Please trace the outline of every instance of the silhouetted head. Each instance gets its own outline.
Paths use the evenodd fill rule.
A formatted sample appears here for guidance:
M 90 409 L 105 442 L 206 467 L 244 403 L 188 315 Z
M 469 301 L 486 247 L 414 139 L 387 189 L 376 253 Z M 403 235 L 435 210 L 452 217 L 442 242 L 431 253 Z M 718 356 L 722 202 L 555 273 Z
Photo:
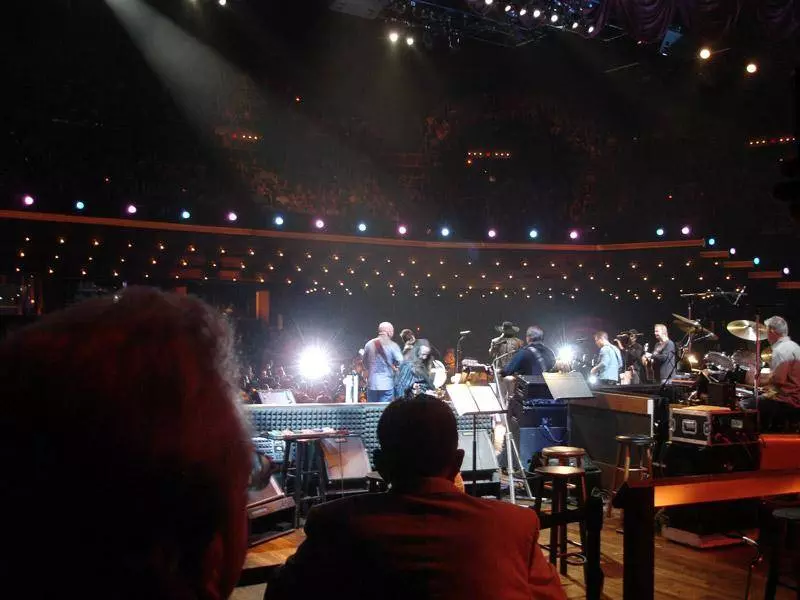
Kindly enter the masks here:
M 246 493 L 251 457 L 250 442 L 235 399 L 232 334 L 225 320 L 200 300 L 144 288 L 130 288 L 116 296 L 85 301 L 19 331 L 0 343 L 0 441 L 0 496 L 12 521 L 3 528 L 4 543 L 13 551 L 3 565 L 3 581 L 35 586 L 41 596 L 202 599 L 227 597 L 238 578 L 246 548 Z M 47 564 L 48 577 L 26 580 L 33 568 L 38 571 L 41 546 L 47 540 L 60 540 L 65 550 Z
M 438 399 L 426 396 L 418 396 L 410 400 L 393 402 L 384 411 L 380 419 L 377 432 L 380 448 L 375 451 L 375 461 L 380 474 L 389 482 L 395 484 L 413 481 L 425 477 L 438 477 L 453 480 L 460 469 L 464 454 L 458 447 L 458 437 L 456 419 L 450 407 Z

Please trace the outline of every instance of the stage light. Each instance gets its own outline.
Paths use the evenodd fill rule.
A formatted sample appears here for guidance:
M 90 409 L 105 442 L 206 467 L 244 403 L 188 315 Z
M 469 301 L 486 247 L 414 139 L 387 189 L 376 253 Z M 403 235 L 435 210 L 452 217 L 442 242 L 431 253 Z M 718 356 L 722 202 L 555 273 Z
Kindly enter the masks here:
M 746 72 L 749 74 L 753 74 L 757 72 L 758 71 L 758 67 L 756 63 L 751 62 L 746 65 Z
M 538 231 L 535 229 L 531 229 L 528 234 L 530 239 L 536 239 L 538 236 Z
M 487 234 L 489 238 L 493 239 L 496 237 L 497 233 L 495 229 L 489 229 L 487 233 Z
M 690 353 L 692 354 L 687 354 L 687 361 L 693 366 L 699 363 L 699 360 L 696 354 Z
M 85 209 L 85 204 L 84 202 L 79 200 L 80 201 L 76 201 L 75 205 L 75 209 L 79 211 L 81 211 Z
M 594 32 L 595 28 L 592 24 L 591 26 L 588 27 L 587 32 L 590 34 Z
M 326 352 L 322 348 L 316 347 L 312 347 L 305 350 L 300 354 L 298 362 L 298 370 L 303 378 L 309 380 L 315 380 L 320 379 L 330 372 L 330 368 L 329 359 Z
M 542 14 L 540 9 L 537 8 L 536 10 L 535 8 L 532 14 L 534 18 L 539 18 L 541 15 Z
M 397 43 L 399 39 L 399 35 L 396 31 L 392 31 L 388 34 L 388 38 L 391 43 Z
M 35 201 L 33 197 L 29 195 L 25 195 L 23 198 L 23 202 L 24 206 L 28 206 L 29 207 L 34 205 Z
M 367 228 L 367 227 L 366 223 L 362 222 L 359 222 L 357 226 L 358 231 L 364 233 L 362 232 L 366 232 Z
M 753 260 L 753 264 L 757 266 L 759 265 L 761 261 L 759 257 L 754 257 Z
M 229 222 L 234 222 L 238 219 L 238 215 L 235 212 L 231 211 L 229 211 L 226 217 Z
M 182 210 L 180 214 L 180 218 L 183 220 L 187 220 L 191 218 L 191 214 L 190 211 L 186 210 Z
M 442 227 L 440 231 L 441 236 L 444 237 L 448 237 L 450 234 L 451 233 L 449 228 L 447 227 Z
M 571 27 L 572 27 L 573 30 L 577 29 L 579 27 L 579 23 L 576 21 L 577 22 L 573 22 Z
M 404 225 L 400 225 L 397 230 L 399 235 L 406 235 L 406 234 L 408 231 L 407 227 Z
M 314 226 L 318 229 L 323 229 L 325 226 L 325 224 L 323 220 L 321 219 L 316 219 L 314 223 Z
M 512 8 L 510 4 L 507 4 L 504 8 L 504 12 L 508 13 L 509 12 L 510 12 Z
M 284 225 L 285 221 L 283 216 L 281 215 L 277 215 L 273 218 L 273 222 L 276 226 L 280 226 Z
M 493 4 L 493 0 L 484 0 L 486 6 L 491 6 Z
M 691 232 L 690 226 L 686 225 L 681 228 L 681 233 L 684 235 L 689 235 Z
M 523 8 L 520 9 L 519 14 L 521 16 L 525 16 L 527 13 L 527 9 L 523 7 Z
M 731 255 L 735 255 L 736 253 L 737 252 L 735 247 L 731 247 L 729 250 L 729 252 Z
M 224 7 L 227 5 L 227 0 L 217 0 L 219 5 L 219 6 Z
M 716 243 L 716 239 L 713 237 L 709 238 L 708 237 L 707 244 L 710 246 L 714 246 Z
M 557 361 L 561 363 L 568 364 L 574 360 L 575 356 L 575 349 L 571 346 L 565 345 L 558 349 L 557 356 Z
M 700 59 L 704 60 L 708 60 L 711 56 L 711 51 L 708 47 L 704 47 L 699 51 L 698 55 Z
M 789 267 L 784 267 L 782 270 L 783 274 L 787 276 L 790 274 L 790 270 Z
M 551 15 L 550 20 L 553 24 L 557 23 L 559 19 L 559 16 L 555 13 Z
M 579 236 L 579 234 L 577 230 L 571 230 L 569 234 L 570 239 L 572 240 L 576 240 Z
M 409 36 L 406 37 L 406 44 L 409 46 L 413 46 L 414 42 L 415 41 L 413 37 L 409 35 Z
M 592 374 L 588 376 L 587 380 L 589 385 L 594 385 L 598 383 L 598 379 L 596 375 Z
M 126 207 L 126 211 L 129 215 L 133 215 L 137 213 L 137 208 L 134 204 L 130 204 Z
M 664 236 L 665 232 L 664 228 L 660 227 L 656 229 L 656 235 L 660 237 Z

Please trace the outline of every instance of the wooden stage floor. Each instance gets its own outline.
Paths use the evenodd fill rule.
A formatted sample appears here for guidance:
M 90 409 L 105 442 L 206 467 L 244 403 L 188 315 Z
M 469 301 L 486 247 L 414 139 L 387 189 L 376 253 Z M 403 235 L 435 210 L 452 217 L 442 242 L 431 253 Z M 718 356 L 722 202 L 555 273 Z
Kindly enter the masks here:
M 703 550 L 683 546 L 657 536 L 655 554 L 656 567 L 655 580 L 657 599 L 696 600 L 727 600 L 744 598 L 748 566 L 754 554 L 753 549 L 743 545 Z M 604 599 L 622 600 L 622 535 L 615 532 L 619 525 L 619 518 L 613 517 L 605 520 L 602 536 L 602 568 L 605 574 Z M 244 567 L 268 566 L 281 563 L 294 552 L 294 548 L 303 538 L 302 532 L 298 531 L 251 550 Z M 581 567 L 571 566 L 566 578 L 561 578 L 569 599 L 586 598 Z M 767 565 L 763 563 L 754 569 L 750 595 L 751 600 L 762 600 Z M 259 600 L 263 597 L 264 585 L 237 588 L 232 596 L 232 600 Z M 777 600 L 794 600 L 794 592 L 785 588 L 779 588 Z M 549 540 L 549 533 L 544 531 L 544 536 Z M 577 526 L 573 534 L 577 540 Z

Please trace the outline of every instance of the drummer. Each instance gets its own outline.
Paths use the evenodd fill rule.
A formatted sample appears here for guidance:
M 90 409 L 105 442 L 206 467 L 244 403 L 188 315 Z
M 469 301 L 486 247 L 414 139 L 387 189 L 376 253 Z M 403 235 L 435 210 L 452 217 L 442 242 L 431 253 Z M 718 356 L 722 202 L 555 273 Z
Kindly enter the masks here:
M 773 316 L 765 321 L 767 336 L 772 349 L 772 357 L 770 363 L 770 374 L 769 391 L 759 397 L 758 405 L 763 431 L 783 430 L 789 422 L 800 423 L 800 346 L 788 336 L 788 324 L 781 316 Z
M 430 342 L 426 339 L 417 340 L 409 357 L 401 363 L 395 379 L 394 394 L 395 399 L 404 399 L 415 394 L 435 389 L 432 374 L 433 361 Z

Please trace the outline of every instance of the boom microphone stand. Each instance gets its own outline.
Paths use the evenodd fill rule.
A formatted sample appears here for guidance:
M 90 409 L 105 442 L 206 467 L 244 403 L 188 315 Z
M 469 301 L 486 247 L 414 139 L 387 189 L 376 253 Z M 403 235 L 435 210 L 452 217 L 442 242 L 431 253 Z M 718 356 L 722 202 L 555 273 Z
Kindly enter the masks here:
M 492 364 L 495 375 L 495 383 L 497 391 L 497 395 L 505 411 L 501 415 L 501 421 L 505 429 L 506 459 L 507 457 L 507 470 L 509 478 L 509 491 L 511 504 L 515 504 L 516 496 L 515 492 L 514 461 L 514 456 L 523 473 L 522 478 L 526 494 L 528 498 L 532 498 L 531 490 L 527 479 L 524 475 L 524 468 L 520 458 L 518 448 L 511 434 L 508 419 L 508 400 L 505 395 L 500 380 L 498 362 L 500 359 L 515 353 L 517 351 L 512 351 L 499 356 L 494 360 Z

